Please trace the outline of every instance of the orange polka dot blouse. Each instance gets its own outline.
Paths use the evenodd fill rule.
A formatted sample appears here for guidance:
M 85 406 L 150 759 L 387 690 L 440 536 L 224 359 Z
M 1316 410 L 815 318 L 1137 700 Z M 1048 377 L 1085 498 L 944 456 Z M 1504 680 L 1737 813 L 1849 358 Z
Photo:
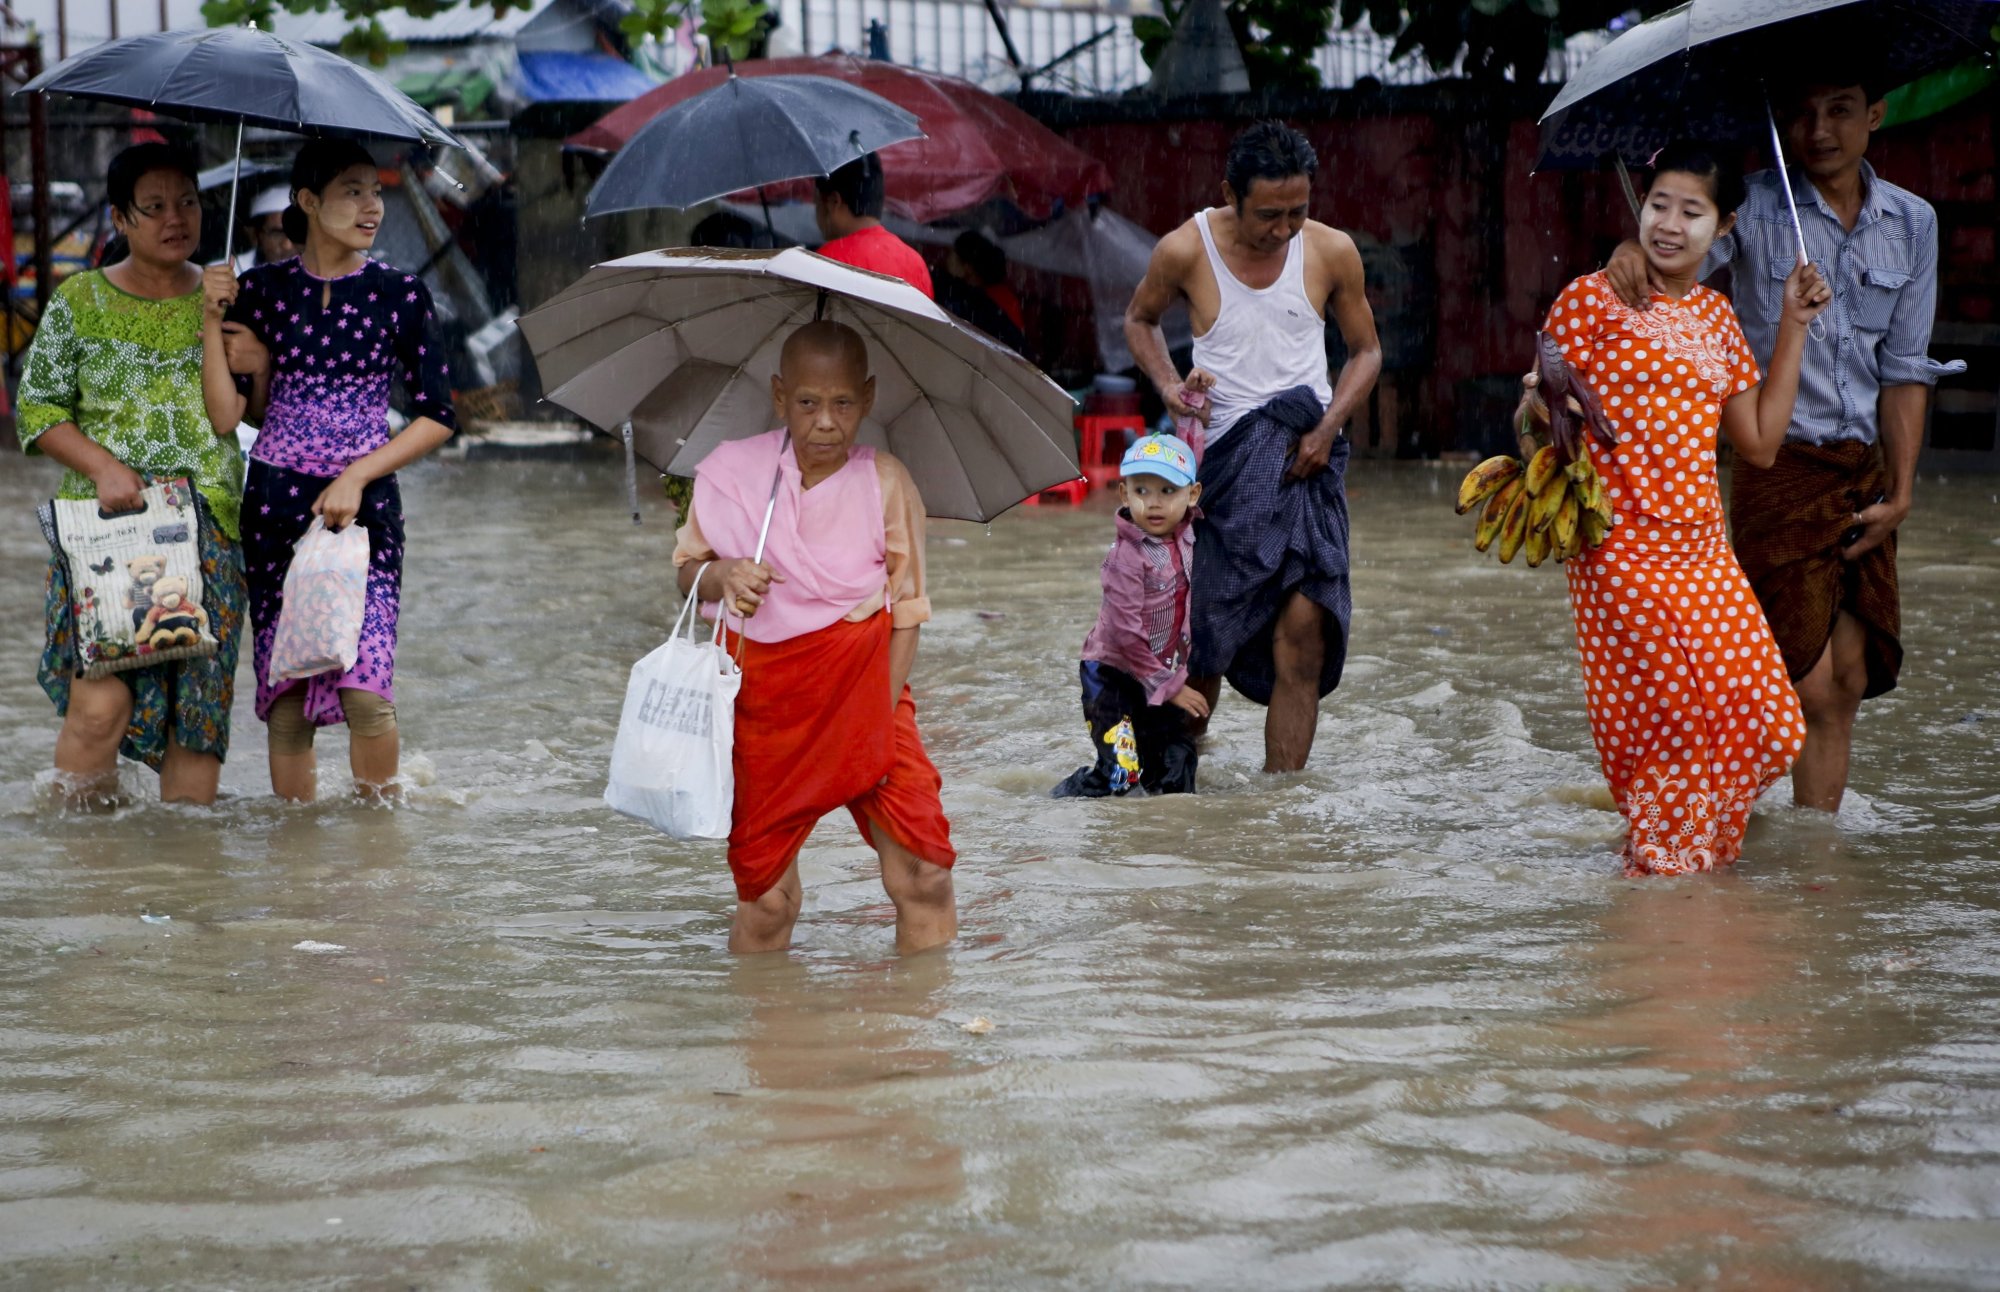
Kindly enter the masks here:
M 1762 377 L 1727 298 L 1699 285 L 1680 300 L 1657 294 L 1645 314 L 1622 305 L 1601 273 L 1577 279 L 1558 296 L 1545 323 L 1571 365 L 1597 395 L 1619 439 L 1615 448 L 1588 445 L 1617 517 L 1610 539 L 1566 564 L 1593 739 L 1612 793 L 1629 826 L 1625 855 L 1627 874 L 1678 874 L 1733 863 L 1740 854 L 1745 824 L 1755 799 L 1787 771 L 1803 744 L 1803 717 L 1778 648 L 1747 580 L 1728 545 L 1716 468 L 1716 441 L 1724 402 L 1757 386 Z

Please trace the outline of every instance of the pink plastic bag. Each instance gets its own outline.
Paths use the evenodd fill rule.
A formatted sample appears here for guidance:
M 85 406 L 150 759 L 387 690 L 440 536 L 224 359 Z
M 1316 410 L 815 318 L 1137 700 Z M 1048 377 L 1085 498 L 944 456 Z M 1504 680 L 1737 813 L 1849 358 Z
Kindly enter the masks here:
M 1198 417 L 1175 418 L 1175 432 L 1189 447 L 1194 457 L 1197 468 L 1201 465 L 1205 452 L 1205 426 Z M 1205 393 L 1182 390 L 1182 401 L 1187 407 L 1198 412 L 1207 402 Z
M 284 585 L 282 606 L 268 665 L 271 684 L 329 672 L 344 673 L 355 666 L 365 607 L 370 552 L 366 530 L 352 522 L 338 532 L 328 531 L 317 517 L 297 544 Z

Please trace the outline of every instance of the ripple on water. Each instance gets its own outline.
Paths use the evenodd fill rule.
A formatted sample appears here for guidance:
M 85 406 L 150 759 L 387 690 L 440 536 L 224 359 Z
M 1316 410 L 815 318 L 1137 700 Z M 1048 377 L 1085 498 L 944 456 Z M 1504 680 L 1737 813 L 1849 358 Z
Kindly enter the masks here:
M 1853 793 L 1836 824 L 1767 799 L 1737 874 L 1651 884 L 1619 878 L 1620 824 L 1597 777 L 1561 579 L 1474 558 L 1429 469 L 1357 467 L 1354 648 L 1305 773 L 1264 776 L 1261 710 L 1225 696 L 1205 748 L 1200 797 L 1055 803 L 1045 791 L 1086 757 L 1073 656 L 1095 608 L 1105 508 L 1027 510 L 983 530 L 936 524 L 917 696 L 958 842 L 962 940 L 952 953 L 898 962 L 874 861 L 843 817 L 823 824 L 802 856 L 806 909 L 794 955 L 735 962 L 723 953 L 731 896 L 719 845 L 668 841 L 603 809 L 603 777 L 628 664 L 666 632 L 669 525 L 624 518 L 615 470 L 459 462 L 408 471 L 412 548 L 399 698 L 409 752 L 395 809 L 356 807 L 338 732 L 322 735 L 324 799 L 308 808 L 271 801 L 259 729 L 240 723 L 215 809 L 159 807 L 150 774 L 127 768 L 115 810 L 65 814 L 45 794 L 56 726 L 27 666 L 39 645 L 40 579 L 0 581 L 0 722 L 0 1048 L 0 1246 L 22 1286 L 299 1286 L 652 1286 L 975 1287 L 1994 1287 L 2000 1238 L 2000 1036 L 1993 1021 L 1995 833 L 1990 588 L 2000 557 L 1982 534 L 1988 494 L 1940 484 L 1908 530 L 1904 683 L 1868 709 Z M 50 477 L 19 459 L 0 465 L 0 509 L 22 515 Z M 496 558 L 549 612 L 524 617 L 489 593 Z M 33 528 L 0 529 L 0 553 L 18 573 L 44 559 Z

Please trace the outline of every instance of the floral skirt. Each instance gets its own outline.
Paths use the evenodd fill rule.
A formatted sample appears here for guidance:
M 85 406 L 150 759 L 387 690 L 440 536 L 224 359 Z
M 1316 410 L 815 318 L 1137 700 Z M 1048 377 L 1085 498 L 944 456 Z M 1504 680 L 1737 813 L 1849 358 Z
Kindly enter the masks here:
M 1631 827 L 1625 852 L 1627 874 L 1678 874 L 1732 864 L 1740 854 L 1746 822 L 1757 796 L 1786 772 L 1803 746 L 1804 724 L 1800 704 L 1764 615 L 1724 535 L 1722 524 L 1682 526 L 1623 516 L 1609 543 L 1566 564 L 1593 736 L 1612 795 Z
M 221 532 L 208 508 L 198 500 L 200 565 L 203 584 L 202 603 L 219 646 L 214 655 L 112 674 L 132 689 L 134 700 L 129 726 L 120 746 L 120 754 L 158 770 L 163 764 L 170 739 L 186 750 L 226 759 L 240 639 L 247 601 L 242 549 Z M 73 681 L 80 672 L 67 563 L 59 557 L 51 558 L 45 598 L 46 642 L 38 671 L 39 681 L 61 715 L 66 715 Z

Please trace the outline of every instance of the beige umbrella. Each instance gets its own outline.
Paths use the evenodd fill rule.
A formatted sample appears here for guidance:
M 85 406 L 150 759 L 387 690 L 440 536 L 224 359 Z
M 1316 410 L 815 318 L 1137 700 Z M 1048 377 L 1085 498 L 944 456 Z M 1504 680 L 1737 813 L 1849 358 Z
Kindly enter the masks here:
M 670 474 L 687 475 L 717 443 L 760 434 L 774 424 L 769 385 L 784 341 L 797 326 L 821 317 L 853 326 L 867 341 L 877 398 L 859 441 L 888 450 L 908 467 L 932 516 L 985 521 L 1046 488 L 1078 477 L 1070 396 L 1024 357 L 961 323 L 907 283 L 793 248 L 775 251 L 661 250 L 607 262 L 520 320 L 548 399 L 614 435 L 630 428 L 629 446 Z

